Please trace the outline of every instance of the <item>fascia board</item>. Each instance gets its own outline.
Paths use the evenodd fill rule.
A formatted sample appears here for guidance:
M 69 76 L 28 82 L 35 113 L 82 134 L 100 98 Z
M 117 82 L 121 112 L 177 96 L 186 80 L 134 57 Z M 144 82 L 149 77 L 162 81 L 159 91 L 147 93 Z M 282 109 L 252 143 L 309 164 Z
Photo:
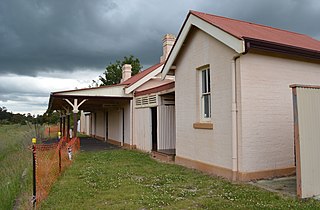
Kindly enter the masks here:
M 168 57 L 164 67 L 163 68 L 161 76 L 161 77 L 163 80 L 169 71 L 179 52 L 189 31 L 191 27 L 190 16 L 189 17 L 181 32 L 178 37 L 174 46 Z
M 69 95 L 80 96 L 90 96 L 105 97 L 109 97 L 107 96 L 114 97 L 127 97 L 131 95 L 129 95 L 124 93 L 124 87 L 126 86 L 111 86 L 113 87 L 103 88 L 97 88 L 80 90 L 70 91 L 55 94 L 61 96 L 66 95 L 71 96 Z
M 240 54 L 245 52 L 245 44 L 244 40 L 236 38 L 237 37 L 233 36 L 217 27 L 191 14 L 190 19 L 192 23 L 192 24 L 213 37 L 226 45 Z
M 160 66 L 156 69 L 145 76 L 132 85 L 124 89 L 125 94 L 129 94 L 136 89 L 154 77 L 160 73 L 163 67 L 163 65 Z
M 181 32 L 176 44 L 172 50 L 172 52 L 169 57 L 163 69 L 161 76 L 163 80 L 169 71 L 179 52 L 189 32 L 192 25 L 207 33 L 213 37 L 226 45 L 240 54 L 245 52 L 245 44 L 244 40 L 241 40 L 235 37 L 215 26 L 191 14 L 188 19 Z

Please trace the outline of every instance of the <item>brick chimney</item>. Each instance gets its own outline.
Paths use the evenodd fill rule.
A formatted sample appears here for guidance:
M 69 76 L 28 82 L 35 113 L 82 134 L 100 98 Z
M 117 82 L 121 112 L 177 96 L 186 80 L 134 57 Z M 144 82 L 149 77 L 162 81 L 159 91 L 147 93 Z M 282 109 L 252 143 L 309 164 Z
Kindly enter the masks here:
M 122 77 L 121 82 L 123 82 L 129 79 L 130 78 L 131 78 L 132 71 L 132 67 L 131 64 L 124 64 L 122 67 Z
M 175 42 L 176 38 L 173 34 L 166 34 L 163 39 L 163 54 L 160 58 L 160 62 L 164 62 L 167 58 Z

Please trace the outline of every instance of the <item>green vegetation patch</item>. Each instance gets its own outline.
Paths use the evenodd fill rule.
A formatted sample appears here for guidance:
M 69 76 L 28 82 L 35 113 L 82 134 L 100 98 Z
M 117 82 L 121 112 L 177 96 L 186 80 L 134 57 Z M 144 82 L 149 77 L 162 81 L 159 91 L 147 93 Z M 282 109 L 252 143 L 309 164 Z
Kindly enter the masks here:
M 32 194 L 32 152 L 28 149 L 28 145 L 30 145 L 32 136 L 32 130 L 29 126 L 25 125 L 24 126 L 18 125 L 0 125 L 0 195 L 0 209 L 13 209 L 14 206 L 19 207 L 23 209 L 28 209 L 30 206 L 30 201 Z
M 170 164 L 160 163 L 150 158 L 148 154 L 142 153 L 136 151 L 120 150 L 110 150 L 112 151 L 90 152 L 82 152 L 76 158 L 73 165 L 61 176 L 59 180 L 52 189 L 48 198 L 41 205 L 41 209 L 320 209 L 320 203 L 314 200 L 300 201 L 290 197 L 285 197 L 250 185 L 242 184 L 234 184 L 222 179 L 210 176 L 194 170 L 188 169 L 178 165 Z

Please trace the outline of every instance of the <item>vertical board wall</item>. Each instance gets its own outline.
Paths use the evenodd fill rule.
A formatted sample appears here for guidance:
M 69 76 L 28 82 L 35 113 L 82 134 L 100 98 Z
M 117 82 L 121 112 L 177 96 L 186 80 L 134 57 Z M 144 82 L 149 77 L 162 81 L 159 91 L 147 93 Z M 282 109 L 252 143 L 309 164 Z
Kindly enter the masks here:
M 159 134 L 158 141 L 158 149 L 162 150 L 163 149 L 175 149 L 176 145 L 175 134 L 175 106 L 168 106 L 162 105 L 158 107 L 158 134 Z
M 86 135 L 90 135 L 90 115 L 88 114 L 86 115 L 85 116 L 85 133 Z
M 304 198 L 320 195 L 320 147 L 320 88 L 293 87 L 294 110 L 295 124 L 295 133 L 297 180 L 297 194 L 299 197 Z
M 134 126 L 133 130 L 134 132 L 133 136 L 137 149 L 145 151 L 150 152 L 152 148 L 151 123 L 151 112 L 150 108 L 140 108 L 138 109 L 134 109 L 134 122 L 133 126 Z
M 102 111 L 97 111 L 95 116 L 96 118 L 96 137 L 102 139 L 106 138 L 105 137 L 105 113 Z
M 123 136 L 123 131 L 122 114 L 123 114 L 122 109 L 115 109 L 113 110 L 109 110 L 108 113 L 108 137 L 111 141 L 112 140 L 119 142 L 122 142 Z

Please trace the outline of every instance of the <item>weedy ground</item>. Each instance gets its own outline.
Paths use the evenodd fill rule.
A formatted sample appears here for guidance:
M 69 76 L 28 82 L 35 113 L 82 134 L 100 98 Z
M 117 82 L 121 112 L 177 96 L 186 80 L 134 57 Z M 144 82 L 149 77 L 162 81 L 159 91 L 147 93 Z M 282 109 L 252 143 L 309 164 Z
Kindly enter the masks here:
M 75 159 L 73 164 L 59 179 L 53 187 L 48 198 L 40 204 L 41 209 L 320 209 L 320 202 L 313 200 L 306 200 L 300 201 L 294 198 L 281 195 L 264 190 L 251 185 L 231 183 L 223 179 L 207 175 L 195 170 L 188 169 L 179 165 L 161 163 L 154 160 L 147 154 L 136 151 L 122 150 L 117 150 L 94 152 L 81 152 Z
M 11 209 L 15 208 L 22 209 L 29 209 L 30 205 L 30 201 L 32 194 L 32 151 L 28 147 L 31 143 L 31 138 L 35 135 L 32 127 L 25 125 L 0 125 L 0 209 Z

